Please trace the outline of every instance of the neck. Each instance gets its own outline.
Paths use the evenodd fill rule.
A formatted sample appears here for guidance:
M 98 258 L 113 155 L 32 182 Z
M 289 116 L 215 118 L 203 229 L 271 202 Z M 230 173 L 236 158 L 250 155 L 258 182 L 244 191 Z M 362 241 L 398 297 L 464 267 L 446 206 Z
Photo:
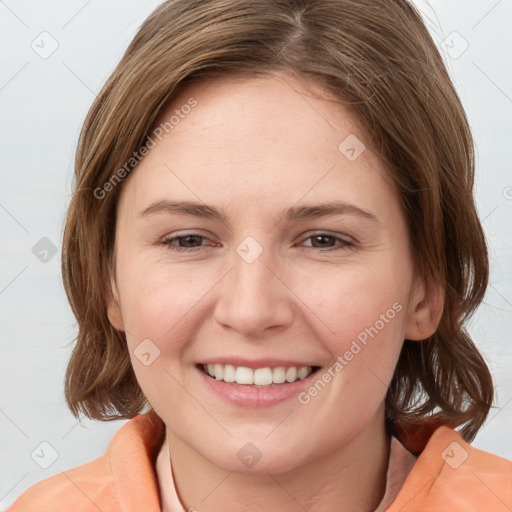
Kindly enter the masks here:
M 256 508 L 271 512 L 329 512 L 333 510 L 349 510 L 353 512 L 373 512 L 384 497 L 390 445 L 390 436 L 386 429 L 383 414 L 378 419 L 361 431 L 345 445 L 327 454 L 284 473 L 266 473 L 254 475 L 242 474 L 226 471 L 207 460 L 168 430 L 168 441 L 171 448 L 171 463 L 176 490 L 185 510 L 198 510 L 202 512 L 250 512 Z

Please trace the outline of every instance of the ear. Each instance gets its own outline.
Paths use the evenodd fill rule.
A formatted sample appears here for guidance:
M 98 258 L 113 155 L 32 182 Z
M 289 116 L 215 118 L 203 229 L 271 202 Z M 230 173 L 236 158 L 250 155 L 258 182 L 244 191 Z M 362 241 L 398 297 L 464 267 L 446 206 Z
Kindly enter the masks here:
M 119 295 L 115 281 L 114 277 L 111 277 L 111 284 L 110 289 L 107 293 L 107 312 L 109 320 L 112 326 L 116 329 L 120 331 L 124 331 L 124 324 L 121 311 L 119 299 Z
M 444 304 L 444 289 L 440 284 L 432 279 L 427 280 L 419 277 L 412 288 L 409 304 L 409 315 L 406 323 L 404 337 L 410 340 L 423 340 L 433 335 L 437 329 L 442 316 Z

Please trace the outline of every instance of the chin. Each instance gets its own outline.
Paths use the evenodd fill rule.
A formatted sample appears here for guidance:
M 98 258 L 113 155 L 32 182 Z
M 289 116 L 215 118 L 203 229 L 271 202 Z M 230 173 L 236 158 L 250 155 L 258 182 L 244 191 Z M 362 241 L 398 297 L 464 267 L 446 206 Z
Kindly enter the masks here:
M 214 453 L 203 453 L 203 456 L 216 466 L 226 471 L 247 475 L 276 474 L 289 472 L 310 462 L 308 455 L 303 448 L 308 444 L 304 442 L 276 446 L 263 437 L 258 441 L 234 442 L 219 451 L 219 445 Z

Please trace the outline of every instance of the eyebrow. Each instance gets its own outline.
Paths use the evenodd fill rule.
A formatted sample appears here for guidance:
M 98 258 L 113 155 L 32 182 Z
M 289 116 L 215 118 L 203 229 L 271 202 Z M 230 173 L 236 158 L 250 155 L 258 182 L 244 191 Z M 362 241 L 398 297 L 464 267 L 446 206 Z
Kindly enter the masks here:
M 377 223 L 381 224 L 378 218 L 372 213 L 347 202 L 341 201 L 336 201 L 327 203 L 314 205 L 293 206 L 283 211 L 283 217 L 288 221 L 294 221 L 307 220 L 321 218 L 333 215 L 352 215 L 359 216 Z M 217 220 L 227 224 L 228 222 L 227 216 L 224 211 L 215 207 L 201 203 L 186 201 L 159 200 L 153 203 L 146 208 L 138 212 L 139 216 L 145 217 L 150 215 L 159 213 L 182 214 L 202 218 Z

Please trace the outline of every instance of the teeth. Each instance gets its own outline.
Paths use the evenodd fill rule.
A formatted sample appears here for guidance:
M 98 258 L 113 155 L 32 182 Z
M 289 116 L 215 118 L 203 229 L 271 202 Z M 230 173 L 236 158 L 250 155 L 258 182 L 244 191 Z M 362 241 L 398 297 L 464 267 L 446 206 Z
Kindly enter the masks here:
M 253 382 L 254 373 L 252 369 L 244 367 L 238 367 L 236 368 L 235 379 L 237 384 L 245 384 L 249 385 L 254 383 Z
M 278 367 L 272 368 L 268 367 L 253 369 L 245 367 L 236 367 L 232 365 L 210 364 L 203 366 L 204 371 L 217 380 L 222 380 L 229 383 L 235 383 L 244 385 L 267 386 L 274 384 L 282 384 L 286 382 L 291 383 L 306 378 L 312 371 L 312 367 Z
M 254 384 L 257 385 L 269 385 L 273 383 L 272 371 L 271 369 L 267 367 L 268 368 L 260 368 L 255 370 L 254 373 Z
M 294 382 L 296 379 L 297 381 L 297 368 L 295 367 L 291 367 L 286 370 L 285 377 L 287 382 Z
M 235 382 L 236 380 L 236 370 L 234 366 L 230 365 L 225 365 L 224 368 L 224 376 L 223 380 L 228 383 Z
M 302 380 L 307 377 L 309 373 L 307 367 L 302 367 L 297 370 L 297 378 L 301 380 Z
M 219 380 L 223 380 L 224 373 L 224 369 L 222 365 L 216 364 L 214 366 L 214 374 L 216 379 Z
M 286 371 L 284 367 L 277 367 L 273 369 L 272 376 L 272 381 L 275 383 L 284 383 L 286 379 L 285 376 Z

